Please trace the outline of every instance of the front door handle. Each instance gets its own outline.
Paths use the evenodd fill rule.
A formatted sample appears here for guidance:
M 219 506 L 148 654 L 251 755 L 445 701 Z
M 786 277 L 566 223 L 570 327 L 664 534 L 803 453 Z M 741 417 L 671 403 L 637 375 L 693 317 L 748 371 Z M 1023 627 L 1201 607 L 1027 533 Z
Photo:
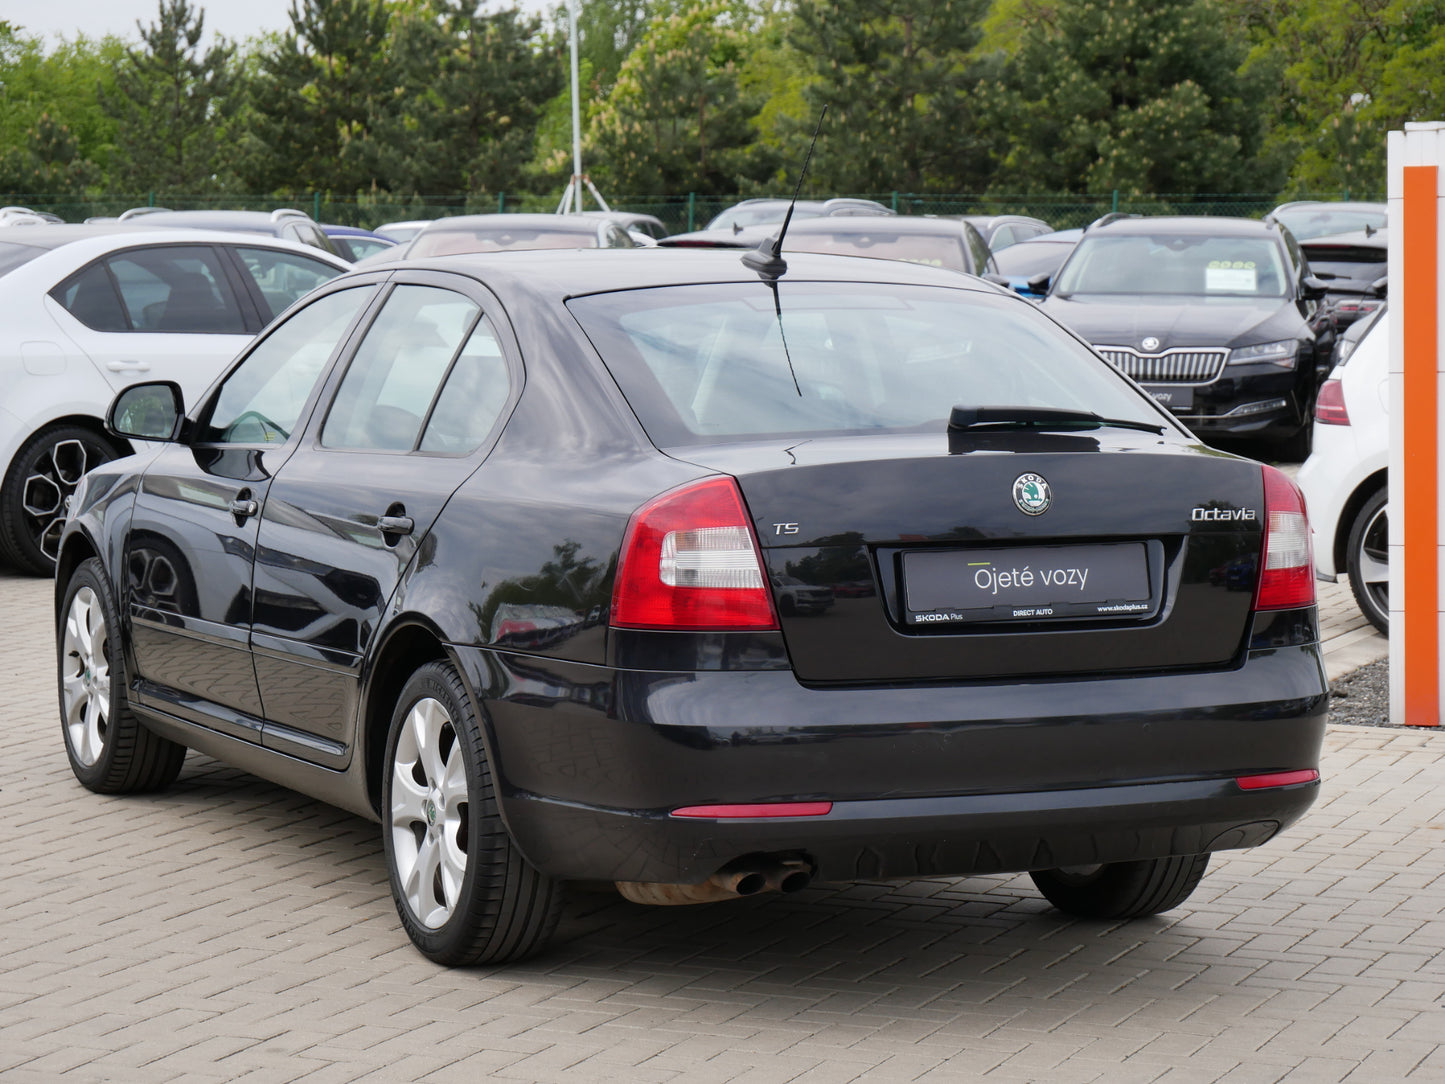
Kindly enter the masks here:
M 107 370 L 117 373 L 132 372 L 149 372 L 151 367 L 149 362 L 137 360 L 129 360 L 125 361 L 113 361 L 107 362 Z
M 388 515 L 379 517 L 377 525 L 382 534 L 403 536 L 410 535 L 414 529 L 414 520 L 408 516 L 396 516 Z
M 229 501 L 229 510 L 233 516 L 242 519 L 257 515 L 260 508 L 259 503 L 253 499 L 243 499 L 239 498 Z

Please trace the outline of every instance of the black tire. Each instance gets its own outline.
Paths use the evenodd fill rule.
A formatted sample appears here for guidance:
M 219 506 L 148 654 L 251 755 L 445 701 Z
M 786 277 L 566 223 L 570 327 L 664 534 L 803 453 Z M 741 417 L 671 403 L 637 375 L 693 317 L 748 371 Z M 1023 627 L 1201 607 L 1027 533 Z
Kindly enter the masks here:
M 1389 584 L 1388 489 L 1382 487 L 1367 500 L 1352 521 L 1346 545 L 1346 570 L 1352 591 L 1361 610 L 1369 621 L 1382 633 L 1389 634 Z
M 91 429 L 70 425 L 40 430 L 23 445 L 8 468 L 0 488 L 0 555 L 17 569 L 37 575 L 53 575 L 60 532 L 66 516 L 66 501 L 85 472 L 122 454 L 110 440 Z
M 448 662 L 433 662 L 418 669 L 406 683 L 392 719 L 383 769 L 383 842 L 390 884 L 401 923 L 419 951 L 436 963 L 451 966 L 518 961 L 543 949 L 557 925 L 562 899 L 561 884 L 537 871 L 519 854 L 501 819 L 480 727 L 459 674 Z
M 1030 875 L 1039 891 L 1058 909 L 1072 915 L 1093 919 L 1131 919 L 1160 913 L 1178 906 L 1192 893 L 1207 868 L 1209 855 L 1203 854 L 1058 869 L 1033 871 Z
M 92 558 L 79 565 L 69 579 L 58 616 L 57 641 L 59 698 L 63 739 L 73 773 L 84 786 L 97 793 L 114 794 L 153 791 L 166 788 L 180 774 L 186 747 L 150 732 L 134 715 L 128 706 L 119 620 L 110 586 L 99 559 Z

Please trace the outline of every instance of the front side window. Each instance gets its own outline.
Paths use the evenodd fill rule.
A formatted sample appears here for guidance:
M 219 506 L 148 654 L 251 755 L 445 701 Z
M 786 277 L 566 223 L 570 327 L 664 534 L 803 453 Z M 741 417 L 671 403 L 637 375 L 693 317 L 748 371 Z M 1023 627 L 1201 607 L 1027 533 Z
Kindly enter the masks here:
M 592 295 L 567 302 L 654 441 L 661 447 L 782 436 L 945 430 L 953 406 L 1035 406 L 1091 411 L 1105 417 L 1159 424 L 1158 412 L 1123 377 L 1025 301 L 971 290 L 888 284 L 783 282 L 774 290 L 763 282 L 669 287 Z
M 1157 235 L 1130 234 L 1111 236 L 1084 236 L 1063 269 L 1054 292 L 1058 295 L 1087 294 L 1173 295 L 1200 297 L 1286 297 L 1290 279 L 1281 248 L 1274 238 L 1161 234 Z
M 259 287 L 267 310 L 263 315 L 269 322 L 307 293 L 341 273 L 339 269 L 328 263 L 297 253 L 272 249 L 238 246 L 237 251 L 246 269 Z
M 323 447 L 407 451 L 414 449 L 441 385 L 481 313 L 478 304 L 453 291 L 429 286 L 401 285 L 393 291 L 363 339 L 337 391 L 320 436 Z
M 301 309 L 277 327 L 257 345 L 223 383 L 198 440 L 203 443 L 284 444 L 294 431 L 315 385 L 360 310 L 374 294 L 375 287 L 366 286 L 342 290 L 326 296 Z

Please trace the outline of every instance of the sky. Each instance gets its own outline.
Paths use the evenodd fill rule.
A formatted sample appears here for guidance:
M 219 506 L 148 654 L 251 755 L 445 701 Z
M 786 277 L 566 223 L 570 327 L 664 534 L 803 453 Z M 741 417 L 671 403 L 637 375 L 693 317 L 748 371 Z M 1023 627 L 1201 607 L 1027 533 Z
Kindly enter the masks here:
M 160 0 L 0 0 L 0 19 L 20 26 L 23 32 L 41 36 L 53 44 L 58 35 L 73 39 L 79 32 L 96 39 L 109 33 L 136 43 L 139 39 L 137 21 L 148 26 L 159 21 Z M 264 33 L 289 29 L 291 0 L 190 0 L 191 6 L 203 10 L 207 34 L 218 33 L 238 41 Z M 553 6 L 545 0 L 520 0 L 518 6 L 533 13 L 548 10 Z M 494 11 L 503 5 L 494 1 L 486 5 Z

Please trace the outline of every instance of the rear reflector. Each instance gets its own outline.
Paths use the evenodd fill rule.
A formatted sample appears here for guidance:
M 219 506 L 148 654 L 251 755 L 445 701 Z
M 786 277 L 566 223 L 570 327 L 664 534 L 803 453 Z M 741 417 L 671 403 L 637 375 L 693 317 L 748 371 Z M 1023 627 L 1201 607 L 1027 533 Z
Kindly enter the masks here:
M 1235 782 L 1242 789 L 1248 790 L 1274 788 L 1316 782 L 1321 778 L 1316 769 L 1302 769 L 1298 770 L 1238 777 Z
M 1309 528 L 1302 494 L 1290 478 L 1277 469 L 1266 465 L 1262 467 L 1265 497 L 1266 521 L 1263 544 L 1263 555 L 1255 602 L 1256 610 L 1296 608 L 1313 605 L 1316 601 Z
M 613 594 L 611 623 L 614 627 L 686 631 L 728 631 L 776 629 L 777 624 L 756 541 L 734 479 L 720 475 L 663 494 L 642 506 L 631 518 L 623 542 Z
M 832 805 L 830 801 L 815 802 L 736 804 L 706 805 L 683 807 L 673 810 L 670 816 L 693 818 L 773 818 L 825 816 L 831 812 Z
M 1316 400 L 1314 417 L 1319 423 L 1346 426 L 1351 425 L 1343 394 L 1341 381 L 1337 379 L 1326 380 L 1320 388 Z

